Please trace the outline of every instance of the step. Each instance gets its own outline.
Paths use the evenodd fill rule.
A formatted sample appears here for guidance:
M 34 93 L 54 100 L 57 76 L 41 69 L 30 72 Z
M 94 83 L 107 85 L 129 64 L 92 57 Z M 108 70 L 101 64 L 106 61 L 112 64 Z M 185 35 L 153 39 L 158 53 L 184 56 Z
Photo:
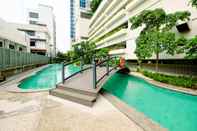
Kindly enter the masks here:
M 58 84 L 57 86 L 60 90 L 61 89 L 72 92 L 76 92 L 81 94 L 86 95 L 97 97 L 98 93 L 98 92 L 95 88 L 95 91 L 91 90 L 87 90 L 83 89 L 85 90 L 81 89 L 68 87 L 62 84 Z
M 54 96 L 69 100 L 80 104 L 92 107 L 94 102 L 96 101 L 96 96 L 91 96 L 82 94 L 75 92 L 68 91 L 60 88 L 61 89 L 57 88 L 55 89 L 50 91 L 50 94 Z

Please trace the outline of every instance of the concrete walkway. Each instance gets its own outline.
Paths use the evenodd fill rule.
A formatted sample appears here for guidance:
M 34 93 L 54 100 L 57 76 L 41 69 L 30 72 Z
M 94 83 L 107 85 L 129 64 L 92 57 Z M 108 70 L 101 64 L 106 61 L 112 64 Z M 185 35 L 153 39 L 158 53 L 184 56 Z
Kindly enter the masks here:
M 64 100 L 48 95 L 48 92 L 36 93 L 16 93 L 0 92 L 0 131 L 142 131 L 142 129 L 138 126 L 132 121 L 131 121 L 108 102 L 104 97 L 100 96 L 97 101 L 92 108 L 87 107 L 79 104 L 73 103 L 69 101 Z

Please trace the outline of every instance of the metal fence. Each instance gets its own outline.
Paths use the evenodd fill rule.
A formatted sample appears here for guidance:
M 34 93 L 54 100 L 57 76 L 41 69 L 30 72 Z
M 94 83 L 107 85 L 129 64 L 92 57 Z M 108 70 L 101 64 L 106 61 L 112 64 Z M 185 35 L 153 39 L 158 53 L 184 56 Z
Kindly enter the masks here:
M 0 49 L 0 70 L 4 70 L 4 69 L 17 67 L 29 65 L 43 64 L 47 64 L 49 61 L 49 57 L 35 54 L 28 53 L 26 52 L 22 52 L 9 49 L 1 48 Z

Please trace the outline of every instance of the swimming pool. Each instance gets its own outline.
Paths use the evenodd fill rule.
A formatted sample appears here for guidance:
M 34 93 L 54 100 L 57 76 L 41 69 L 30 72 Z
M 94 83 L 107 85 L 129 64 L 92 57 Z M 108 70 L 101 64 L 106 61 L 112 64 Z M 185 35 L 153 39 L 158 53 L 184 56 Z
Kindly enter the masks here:
M 112 94 L 117 97 L 121 100 L 126 103 L 130 106 L 136 109 L 140 112 L 141 112 L 154 121 L 158 123 L 163 127 L 167 128 L 170 131 L 197 131 L 197 96 L 194 96 L 181 93 L 161 88 L 159 88 L 151 84 L 150 84 L 144 80 L 133 76 L 120 74 L 117 73 L 111 77 L 105 84 L 103 87 L 106 91 Z
M 61 74 L 62 69 L 62 65 L 60 64 L 52 64 L 33 75 L 29 77 L 22 81 L 21 82 L 19 85 L 19 88 L 24 89 L 30 89 L 37 90 L 50 89 L 55 88 L 56 84 L 61 82 L 62 78 L 62 72 Z M 71 65 L 67 65 L 65 71 L 65 77 L 70 75 L 80 70 L 81 69 L 77 66 Z

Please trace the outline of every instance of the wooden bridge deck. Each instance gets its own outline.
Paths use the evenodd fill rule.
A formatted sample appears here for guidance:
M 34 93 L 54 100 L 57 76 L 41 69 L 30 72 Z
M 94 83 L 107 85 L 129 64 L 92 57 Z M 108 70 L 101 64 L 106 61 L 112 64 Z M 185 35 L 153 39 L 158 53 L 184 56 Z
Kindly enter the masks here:
M 62 98 L 68 99 L 72 101 L 78 102 L 78 103 L 90 106 L 92 106 L 94 101 L 96 101 L 97 96 L 103 85 L 116 71 L 117 70 L 113 70 L 107 75 L 97 84 L 97 88 L 95 90 L 93 87 L 93 70 L 91 69 L 90 69 L 83 71 L 84 72 L 78 74 L 67 80 L 63 83 L 57 85 L 57 88 L 51 91 L 51 94 Z M 97 67 L 97 79 L 100 79 L 106 72 L 106 67 Z

